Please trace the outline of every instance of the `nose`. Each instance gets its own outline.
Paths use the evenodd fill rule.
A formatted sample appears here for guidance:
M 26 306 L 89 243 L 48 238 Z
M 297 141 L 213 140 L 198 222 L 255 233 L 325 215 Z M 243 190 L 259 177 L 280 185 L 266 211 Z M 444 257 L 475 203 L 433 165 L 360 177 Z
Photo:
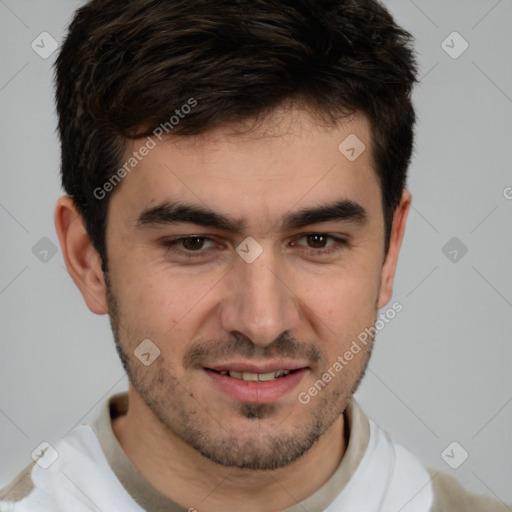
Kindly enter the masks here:
M 293 283 L 289 273 L 277 262 L 271 249 L 267 248 L 254 262 L 248 263 L 241 258 L 234 262 L 234 269 L 227 275 L 226 290 L 221 306 L 221 321 L 223 330 L 234 335 L 243 335 L 250 339 L 255 345 L 262 347 L 269 345 L 280 335 L 289 330 L 293 331 L 298 327 L 300 319 L 300 304 L 298 298 L 293 291 Z

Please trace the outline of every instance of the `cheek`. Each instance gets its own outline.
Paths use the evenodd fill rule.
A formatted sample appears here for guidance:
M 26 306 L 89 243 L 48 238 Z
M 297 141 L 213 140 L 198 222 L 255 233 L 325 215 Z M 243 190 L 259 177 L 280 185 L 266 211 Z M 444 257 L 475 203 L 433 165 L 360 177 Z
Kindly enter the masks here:
M 303 288 L 299 296 L 304 304 L 327 325 L 335 332 L 351 326 L 365 325 L 375 314 L 379 288 L 379 274 L 376 270 L 360 272 L 355 271 L 332 274 L 322 279 L 315 278 L 315 284 Z
M 128 279 L 120 278 L 116 291 L 121 305 L 121 311 L 129 322 L 130 327 L 139 333 L 149 337 L 161 338 L 172 337 L 183 331 L 185 327 L 201 308 L 201 303 L 208 299 L 208 295 L 218 280 L 204 273 L 197 273 L 185 272 L 174 269 L 164 269 L 154 267 L 138 273 L 127 270 Z

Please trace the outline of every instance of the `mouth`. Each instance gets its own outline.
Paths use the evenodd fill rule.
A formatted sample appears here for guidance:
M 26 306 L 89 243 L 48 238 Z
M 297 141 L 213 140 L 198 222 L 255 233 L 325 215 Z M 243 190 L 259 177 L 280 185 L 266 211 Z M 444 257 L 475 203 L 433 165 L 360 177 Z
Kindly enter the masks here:
M 225 367 L 210 368 L 206 367 L 202 369 L 211 382 L 229 398 L 238 402 L 265 404 L 275 403 L 282 399 L 298 386 L 309 370 L 309 368 L 304 366 L 295 368 L 274 366 L 275 369 L 267 368 L 246 367 L 249 365 L 235 365 L 235 369 L 226 365 Z
M 285 377 L 291 373 L 298 371 L 299 370 L 278 370 L 264 373 L 242 372 L 235 371 L 231 370 L 224 370 L 218 371 L 209 369 L 210 370 L 225 376 L 250 382 L 254 382 L 257 381 L 262 382 L 266 382 Z

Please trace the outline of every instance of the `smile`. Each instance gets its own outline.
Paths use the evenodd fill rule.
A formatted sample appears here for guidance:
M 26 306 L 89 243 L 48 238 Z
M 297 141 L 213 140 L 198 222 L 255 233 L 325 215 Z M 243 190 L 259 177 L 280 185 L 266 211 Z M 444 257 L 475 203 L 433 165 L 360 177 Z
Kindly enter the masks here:
M 216 369 L 208 368 L 203 368 L 204 374 L 214 386 L 217 389 L 221 391 L 223 395 L 237 402 L 256 403 L 265 404 L 278 402 L 283 399 L 298 387 L 303 378 L 308 374 L 309 369 L 305 367 L 293 369 L 282 369 L 272 370 L 266 368 L 259 372 L 230 370 L 221 367 Z
M 292 372 L 292 370 L 279 370 L 271 372 L 263 373 L 242 372 L 223 370 L 219 372 L 222 375 L 228 375 L 233 378 L 242 380 L 247 381 L 259 381 L 263 382 L 270 381 L 275 379 L 284 377 Z

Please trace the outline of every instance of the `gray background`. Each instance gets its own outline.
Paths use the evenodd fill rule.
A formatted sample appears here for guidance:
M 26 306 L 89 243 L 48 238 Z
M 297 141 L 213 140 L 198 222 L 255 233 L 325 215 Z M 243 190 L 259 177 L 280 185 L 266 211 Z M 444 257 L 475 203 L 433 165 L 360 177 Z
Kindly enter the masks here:
M 379 334 L 369 370 L 356 396 L 367 414 L 430 465 L 454 474 L 470 489 L 512 502 L 512 342 L 512 228 L 512 169 L 510 154 L 512 139 L 512 0 L 391 1 L 386 2 L 398 21 L 416 37 L 423 81 L 414 96 L 419 118 L 415 154 L 408 183 L 414 199 L 399 265 L 393 301 L 403 303 L 403 311 Z M 94 418 L 108 394 L 126 389 L 127 382 L 114 348 L 108 318 L 90 314 L 64 267 L 60 249 L 53 257 L 32 249 L 44 236 L 58 246 L 53 220 L 54 203 L 61 193 L 59 181 L 59 149 L 55 129 L 51 67 L 55 54 L 44 60 L 30 46 L 43 30 L 60 42 L 71 16 L 80 2 L 68 0 L 33 2 L 26 0 L 0 0 L 1 67 L 0 92 L 2 183 L 0 190 L 2 257 L 0 284 L 2 347 L 0 362 L 0 485 L 6 484 L 17 471 L 31 462 L 30 453 L 42 441 L 55 442 L 76 425 Z M 440 455 L 453 440 L 469 452 L 469 458 L 456 470 L 450 468 Z M 441 43 L 456 30 L 470 46 L 456 59 L 447 54 Z M 452 54 L 463 47 L 457 36 L 446 41 Z M 442 249 L 453 236 L 458 238 L 457 245 Z M 469 251 L 462 257 L 462 243 Z

